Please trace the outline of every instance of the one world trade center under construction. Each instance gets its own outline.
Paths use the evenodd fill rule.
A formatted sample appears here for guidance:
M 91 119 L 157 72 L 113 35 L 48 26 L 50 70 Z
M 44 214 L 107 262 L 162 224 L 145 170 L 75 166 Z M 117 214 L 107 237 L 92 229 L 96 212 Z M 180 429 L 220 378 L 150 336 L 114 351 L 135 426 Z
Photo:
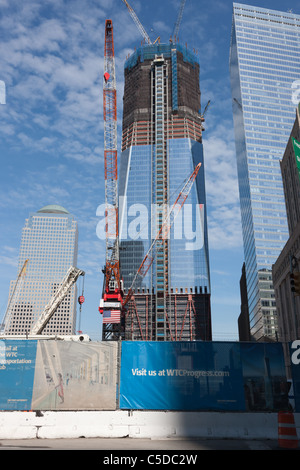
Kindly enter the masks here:
M 197 165 L 201 162 L 201 168 L 185 203 L 175 220 L 168 234 L 154 251 L 150 268 L 135 286 L 134 292 L 127 306 L 125 317 L 125 340 L 180 341 L 211 340 L 210 279 L 203 151 L 202 141 L 203 119 L 200 108 L 199 62 L 197 56 L 185 47 L 173 41 L 168 44 L 146 44 L 135 50 L 125 63 L 125 79 L 123 105 L 122 149 L 119 176 L 119 210 L 120 266 L 126 294 L 153 240 L 163 224 L 167 211 L 174 203 L 182 186 Z

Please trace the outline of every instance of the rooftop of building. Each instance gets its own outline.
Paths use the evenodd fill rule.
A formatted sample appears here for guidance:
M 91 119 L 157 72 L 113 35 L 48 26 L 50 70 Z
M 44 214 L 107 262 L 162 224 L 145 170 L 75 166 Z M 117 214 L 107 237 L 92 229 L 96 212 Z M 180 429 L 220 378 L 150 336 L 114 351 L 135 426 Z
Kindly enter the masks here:
M 47 205 L 37 211 L 39 213 L 56 213 L 61 214 L 59 213 L 68 214 L 70 213 L 63 207 L 59 205 Z
M 149 60 L 153 59 L 157 55 L 163 54 L 165 58 L 170 58 L 172 54 L 172 51 L 176 50 L 183 54 L 183 60 L 192 64 L 199 64 L 199 59 L 196 53 L 188 49 L 187 46 L 184 46 L 178 43 L 171 43 L 167 44 L 161 43 L 157 43 L 153 44 L 146 44 L 136 49 L 134 53 L 126 60 L 125 65 L 125 69 L 130 69 L 136 65 L 138 61 L 142 62 L 145 60 Z

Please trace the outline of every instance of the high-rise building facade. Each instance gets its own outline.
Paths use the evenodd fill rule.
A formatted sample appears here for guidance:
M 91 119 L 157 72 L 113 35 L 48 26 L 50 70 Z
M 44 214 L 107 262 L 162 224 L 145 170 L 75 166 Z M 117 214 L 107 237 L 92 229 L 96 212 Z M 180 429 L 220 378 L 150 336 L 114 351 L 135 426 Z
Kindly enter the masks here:
M 293 292 L 291 282 L 291 274 L 300 273 L 300 181 L 299 170 L 300 162 L 299 158 L 300 154 L 300 102 L 296 111 L 295 121 L 288 140 L 285 152 L 280 163 L 285 197 L 289 230 L 289 237 L 278 258 L 272 268 L 273 279 L 278 315 L 278 337 L 281 342 L 289 344 L 292 341 L 298 339 L 300 332 L 300 301 L 299 292 Z
M 39 317 L 59 286 L 71 266 L 76 266 L 78 238 L 77 223 L 69 212 L 61 206 L 51 205 L 42 208 L 36 212 L 29 215 L 22 232 L 18 271 L 22 275 L 16 280 L 11 281 L 9 296 L 8 309 L 4 322 L 4 333 L 11 335 L 25 335 L 30 333 L 30 328 Z M 77 301 L 76 288 L 74 284 L 70 291 L 58 308 L 44 329 L 43 334 L 60 334 L 71 335 L 76 333 L 76 309 Z
M 200 108 L 199 64 L 197 56 L 185 47 L 173 43 L 145 45 L 139 48 L 125 62 L 125 82 L 123 104 L 123 118 L 122 149 L 119 182 L 120 214 L 120 260 L 125 290 L 129 289 L 136 273 L 156 236 L 163 225 L 168 209 L 172 208 L 186 179 L 190 176 L 197 164 L 201 162 L 201 167 L 187 199 L 177 216 L 168 235 L 156 247 L 150 267 L 134 286 L 134 297 L 129 306 L 125 319 L 125 338 L 132 340 L 175 340 L 211 339 L 210 280 L 206 213 L 204 167 L 202 140 L 202 122 Z
M 277 324 L 276 304 L 272 280 L 272 267 L 288 237 L 288 229 L 283 189 L 279 162 L 283 155 L 294 119 L 296 104 L 293 98 L 300 74 L 300 19 L 299 15 L 234 3 L 230 57 L 230 70 L 237 163 L 247 287 L 251 335 L 253 339 L 276 338 Z

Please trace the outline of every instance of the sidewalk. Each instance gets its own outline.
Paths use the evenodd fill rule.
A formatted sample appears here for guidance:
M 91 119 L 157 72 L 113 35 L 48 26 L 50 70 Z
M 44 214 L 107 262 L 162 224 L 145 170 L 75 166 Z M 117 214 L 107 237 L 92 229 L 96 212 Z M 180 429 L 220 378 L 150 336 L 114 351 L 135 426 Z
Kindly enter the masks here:
M 280 450 L 277 440 L 254 440 L 232 439 L 157 439 L 139 439 L 125 438 L 121 439 L 109 438 L 81 438 L 77 439 L 35 439 L 13 440 L 0 440 L 0 450 L 92 450 L 105 451 L 105 454 L 115 451 L 119 451 L 114 455 L 121 455 L 122 451 L 126 452 L 131 451 L 144 451 L 147 455 L 149 451 L 158 451 L 160 452 L 169 451 L 173 454 L 182 454 L 183 450 L 187 456 L 189 451 L 216 450 Z

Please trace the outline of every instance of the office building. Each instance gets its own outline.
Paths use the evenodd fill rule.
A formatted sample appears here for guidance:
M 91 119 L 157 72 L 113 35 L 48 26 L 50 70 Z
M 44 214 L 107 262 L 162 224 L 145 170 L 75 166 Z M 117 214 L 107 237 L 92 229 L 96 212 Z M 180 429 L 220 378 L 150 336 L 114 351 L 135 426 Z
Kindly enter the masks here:
M 267 9 L 234 3 L 230 55 L 230 72 L 239 188 L 248 301 L 251 338 L 256 340 L 275 339 L 278 328 L 276 306 L 272 276 L 272 265 L 276 260 L 288 237 L 288 228 L 282 181 L 279 162 L 283 155 L 294 120 L 295 106 L 293 99 L 294 88 L 300 73 L 300 16 L 292 13 L 274 11 Z
M 179 44 L 162 44 L 157 43 L 139 47 L 125 62 L 125 83 L 123 103 L 123 124 L 121 161 L 119 183 L 120 211 L 120 259 L 125 291 L 129 289 L 136 273 L 152 242 L 163 225 L 167 211 L 173 206 L 185 181 L 191 174 L 198 163 L 202 164 L 187 200 L 177 216 L 169 234 L 155 249 L 153 260 L 148 270 L 135 284 L 134 297 L 125 316 L 125 338 L 132 340 L 180 340 L 211 339 L 210 296 L 210 279 L 205 194 L 204 164 L 202 141 L 202 122 L 200 108 L 199 62 L 195 54 Z
M 25 335 L 29 333 L 32 325 L 39 317 L 59 286 L 71 266 L 77 266 L 77 246 L 78 240 L 77 223 L 69 212 L 61 206 L 53 205 L 48 205 L 29 215 L 22 232 L 18 271 L 21 275 L 15 280 L 11 281 L 8 306 L 4 323 L 4 333 L 11 335 Z M 76 311 L 77 299 L 76 288 L 74 284 L 70 291 L 58 308 L 44 329 L 43 334 L 60 334 L 71 335 L 76 333 Z
M 285 344 L 299 338 L 300 328 L 300 298 L 298 294 L 294 294 L 291 289 L 291 273 L 300 272 L 300 182 L 299 171 L 296 156 L 296 152 L 299 159 L 300 151 L 300 122 L 299 105 L 296 110 L 296 116 L 290 137 L 287 142 L 286 149 L 280 164 L 282 175 L 286 205 L 289 230 L 289 237 L 278 258 L 275 262 L 272 268 L 273 274 L 273 279 L 278 315 L 278 339 Z
M 246 274 L 245 267 L 245 263 L 243 263 L 241 276 L 240 281 L 240 295 L 241 301 L 240 314 L 238 318 L 239 341 L 251 341 L 250 329 L 249 316 L 248 304 L 247 289 Z

